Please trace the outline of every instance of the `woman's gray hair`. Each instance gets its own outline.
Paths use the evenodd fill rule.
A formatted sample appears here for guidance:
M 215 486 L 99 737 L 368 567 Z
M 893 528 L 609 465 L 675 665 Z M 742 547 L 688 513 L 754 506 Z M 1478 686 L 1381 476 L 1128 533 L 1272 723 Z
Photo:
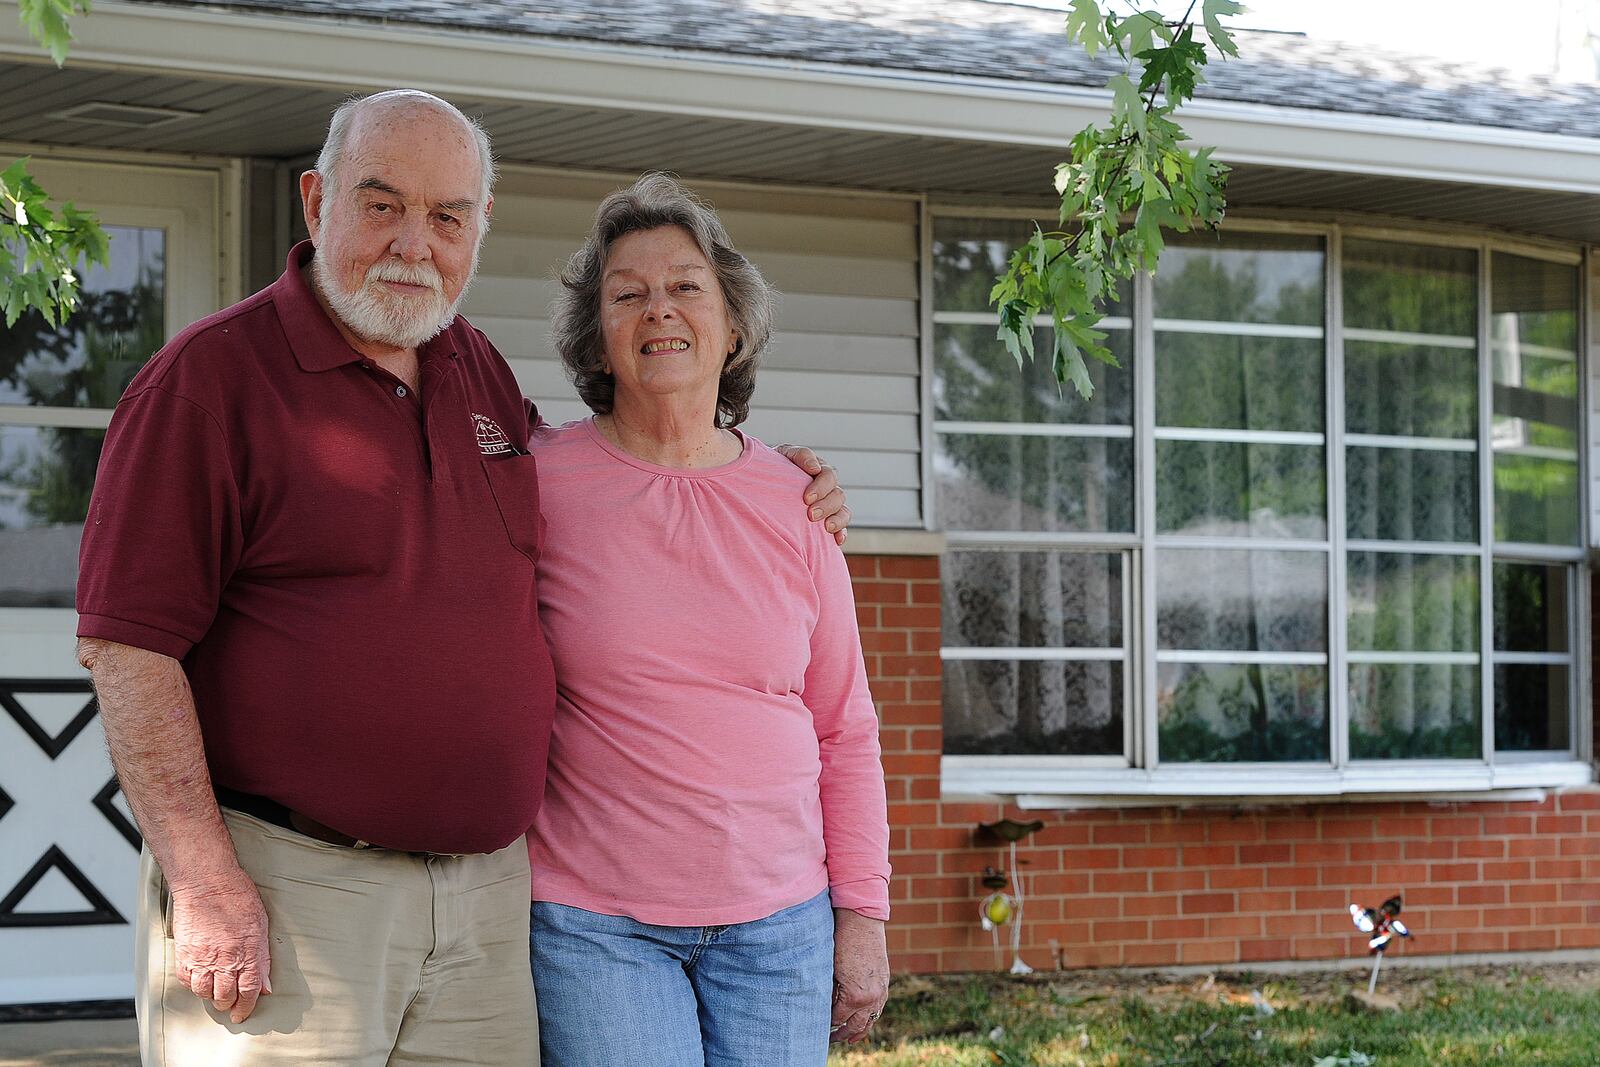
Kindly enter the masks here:
M 771 336 L 774 293 L 758 269 L 736 249 L 713 209 L 669 174 L 648 172 L 629 188 L 611 193 L 599 205 L 591 231 L 558 276 L 564 290 L 557 295 L 552 312 L 552 335 L 555 346 L 584 403 L 597 414 L 609 413 L 614 406 L 615 381 L 605 370 L 605 352 L 600 310 L 602 281 L 609 252 L 614 243 L 627 234 L 674 226 L 687 230 L 710 265 L 723 294 L 736 346 L 724 363 L 718 387 L 716 425 L 721 428 L 735 427 L 748 417 L 758 361 Z
M 420 90 L 397 89 L 346 99 L 333 113 L 327 133 L 316 163 L 316 169 L 328 187 L 337 188 L 335 174 L 342 160 L 345 146 L 356 112 L 366 107 L 409 107 L 430 109 L 459 119 L 470 131 L 479 155 L 481 180 L 479 209 L 489 201 L 496 175 L 490 139 L 483 126 L 446 100 Z

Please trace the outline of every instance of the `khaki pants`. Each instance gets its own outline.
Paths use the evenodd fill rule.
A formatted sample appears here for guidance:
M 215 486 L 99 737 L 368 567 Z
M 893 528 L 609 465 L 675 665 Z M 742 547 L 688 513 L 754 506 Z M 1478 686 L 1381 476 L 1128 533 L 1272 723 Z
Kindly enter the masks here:
M 526 848 L 521 840 L 492 855 L 434 856 L 329 845 L 237 812 L 223 811 L 241 864 L 259 887 L 268 917 L 272 994 L 262 996 L 249 1020 L 236 1025 L 177 982 L 170 928 L 170 901 L 162 874 L 147 851 L 143 854 L 135 964 L 142 1063 L 149 1067 L 269 1067 L 280 1064 L 334 1064 L 355 1067 L 456 1064 L 478 1067 L 529 1067 L 539 1062 L 536 1014 L 528 960 L 529 880 Z

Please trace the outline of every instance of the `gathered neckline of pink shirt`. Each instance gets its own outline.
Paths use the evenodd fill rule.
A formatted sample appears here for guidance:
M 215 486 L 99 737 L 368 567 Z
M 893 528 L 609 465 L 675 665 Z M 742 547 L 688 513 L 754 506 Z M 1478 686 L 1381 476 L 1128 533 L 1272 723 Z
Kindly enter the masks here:
M 610 441 L 596 426 L 595 417 L 591 416 L 581 422 L 589 436 L 606 453 L 619 461 L 646 472 L 661 476 L 694 479 L 716 478 L 736 472 L 749 463 L 754 454 L 752 439 L 734 427 L 729 429 L 741 442 L 741 454 L 730 462 L 713 467 L 701 468 L 682 468 L 665 466 L 649 462 L 633 455 Z

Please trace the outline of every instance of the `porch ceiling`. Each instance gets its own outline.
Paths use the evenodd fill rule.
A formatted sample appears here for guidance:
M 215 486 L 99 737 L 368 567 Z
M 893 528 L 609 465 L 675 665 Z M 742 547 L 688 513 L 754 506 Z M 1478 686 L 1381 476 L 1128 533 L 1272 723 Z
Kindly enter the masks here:
M 672 170 L 687 177 L 871 189 L 965 199 L 1045 203 L 1059 150 L 1034 146 L 701 116 L 472 97 L 455 94 L 453 100 L 486 124 L 502 161 L 630 174 L 651 168 Z M 20 144 L 301 160 L 316 151 L 330 111 L 345 94 L 341 89 L 138 72 L 76 62 L 63 70 L 32 62 L 0 61 L 0 140 Z M 1600 195 L 1239 163 L 1230 182 L 1230 203 L 1235 210 L 1339 211 L 1483 226 L 1566 240 L 1600 243 Z M 67 108 L 98 101 L 199 112 L 194 116 L 137 129 L 56 116 Z

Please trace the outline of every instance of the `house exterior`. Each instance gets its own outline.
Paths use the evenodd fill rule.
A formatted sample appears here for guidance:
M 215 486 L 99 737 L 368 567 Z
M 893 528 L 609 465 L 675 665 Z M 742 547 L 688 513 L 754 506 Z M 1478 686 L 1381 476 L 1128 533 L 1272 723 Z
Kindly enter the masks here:
M 13 23 L 0 25 L 0 157 L 27 153 L 51 193 L 97 209 L 114 234 L 112 266 L 89 274 L 90 310 L 65 332 L 26 322 L 0 335 L 0 796 L 0 1004 L 128 997 L 137 834 L 113 779 L 72 640 L 76 547 L 101 436 L 120 388 L 153 348 L 188 322 L 271 281 L 301 228 L 293 186 L 343 96 L 404 83 L 443 94 L 485 121 L 503 164 L 491 233 L 467 307 L 553 421 L 584 414 L 553 360 L 545 330 L 554 268 L 576 244 L 599 197 L 648 168 L 676 171 L 716 204 L 734 237 L 786 295 L 748 428 L 762 439 L 812 443 L 842 470 L 856 518 L 848 551 L 884 744 L 896 876 L 890 945 L 897 970 L 987 969 L 1005 961 L 977 920 L 984 868 L 1009 868 L 1010 855 L 974 830 L 1004 815 L 1044 823 L 1016 852 L 1025 903 L 1020 955 L 1033 966 L 1221 964 L 1353 956 L 1365 951 L 1345 908 L 1403 892 L 1418 954 L 1581 953 L 1600 949 L 1600 795 L 1594 783 L 1590 548 L 1600 542 L 1594 376 L 1600 349 L 1600 87 L 1536 82 L 1266 33 L 1241 32 L 1242 58 L 1214 67 L 1184 124 L 1234 169 L 1221 233 L 1173 243 L 1157 276 L 1127 287 L 1108 327 L 1123 369 L 1098 368 L 1090 402 L 1010 363 L 994 337 L 986 290 L 1008 247 L 1053 211 L 1049 183 L 1067 136 L 1106 112 L 1105 68 L 1063 48 L 1057 13 L 982 1 L 557 3 L 552 0 L 248 0 L 203 4 L 100 0 L 59 72 Z

